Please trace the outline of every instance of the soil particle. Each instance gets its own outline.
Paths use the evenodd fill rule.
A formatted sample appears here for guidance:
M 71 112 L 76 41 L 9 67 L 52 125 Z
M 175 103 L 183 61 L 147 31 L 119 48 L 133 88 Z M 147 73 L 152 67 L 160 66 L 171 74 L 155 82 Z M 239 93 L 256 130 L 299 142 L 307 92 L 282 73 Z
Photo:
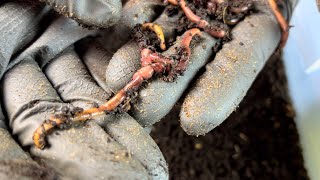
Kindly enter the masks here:
M 171 113 L 164 118 L 161 122 L 156 124 L 154 129 L 151 134 L 159 146 L 165 157 L 169 166 L 170 178 L 175 180 L 182 179 L 300 179 L 308 179 L 303 163 L 303 159 L 299 142 L 299 138 L 294 121 L 294 112 L 288 95 L 287 84 L 282 62 L 276 58 L 272 58 L 267 64 L 256 80 L 237 110 L 224 122 L 218 127 L 204 136 L 199 137 L 189 136 L 183 131 L 179 124 L 179 113 L 181 103 L 178 103 Z

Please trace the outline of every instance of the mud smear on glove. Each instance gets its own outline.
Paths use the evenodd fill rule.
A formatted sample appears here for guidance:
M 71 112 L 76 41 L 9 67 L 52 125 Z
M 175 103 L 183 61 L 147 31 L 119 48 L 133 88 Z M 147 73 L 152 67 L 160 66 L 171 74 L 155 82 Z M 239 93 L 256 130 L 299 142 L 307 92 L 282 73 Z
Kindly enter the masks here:
M 223 123 L 205 136 L 193 137 L 186 134 L 179 125 L 179 103 L 161 122 L 156 124 L 154 129 L 151 134 L 159 146 L 165 157 L 169 166 L 170 179 L 282 179 L 308 179 L 306 171 L 303 165 L 303 159 L 299 143 L 299 139 L 294 121 L 294 111 L 288 95 L 287 84 L 282 62 L 279 59 L 275 58 L 268 62 L 264 69 L 258 77 L 237 110 Z

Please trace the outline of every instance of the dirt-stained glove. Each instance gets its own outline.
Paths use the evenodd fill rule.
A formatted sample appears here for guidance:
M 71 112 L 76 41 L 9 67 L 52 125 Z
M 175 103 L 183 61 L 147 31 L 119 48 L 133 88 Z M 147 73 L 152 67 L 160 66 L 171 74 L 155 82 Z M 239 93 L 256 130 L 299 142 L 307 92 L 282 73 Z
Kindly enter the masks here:
M 164 117 L 181 97 L 185 93 L 182 108 L 180 114 L 181 127 L 189 134 L 194 135 L 203 135 L 210 131 L 224 121 L 236 108 L 245 95 L 257 75 L 263 67 L 265 63 L 278 46 L 281 37 L 281 33 L 278 22 L 272 12 L 267 0 L 262 1 L 254 1 L 256 11 L 247 17 L 233 28 L 231 32 L 232 36 L 232 40 L 223 45 L 222 49 L 216 54 L 212 51 L 212 47 L 218 42 L 203 31 L 201 37 L 202 41 L 196 45 L 192 50 L 189 65 L 185 72 L 172 83 L 165 82 L 160 79 L 155 79 L 151 81 L 139 91 L 138 102 L 132 104 L 132 109 L 130 113 L 139 123 L 145 126 L 150 126 Z M 130 41 L 121 47 L 113 56 L 109 64 L 106 68 L 106 84 L 115 91 L 119 90 L 129 81 L 140 66 L 140 57 L 137 45 Z M 170 38 L 172 35 L 169 26 L 176 26 L 177 21 L 172 20 L 171 23 L 166 25 L 161 24 L 163 21 L 170 22 L 164 15 L 158 18 L 155 22 L 162 26 L 165 35 Z M 282 1 L 284 6 L 292 8 L 294 3 L 285 3 L 288 1 Z M 178 1 L 171 0 L 171 2 L 179 4 Z M 285 28 L 282 30 L 284 35 L 287 30 Z M 174 49 L 168 49 L 168 54 Z M 188 92 L 184 92 L 189 87 L 191 87 Z M 137 12 L 137 17 L 141 14 Z M 193 77 L 197 77 L 196 81 Z
M 97 42 L 89 43 L 85 49 L 81 49 L 80 57 L 86 66 L 85 71 L 80 71 L 75 60 L 81 61 L 70 45 L 79 39 L 98 32 L 79 29 L 72 22 L 68 22 L 64 19 L 55 20 L 32 45 L 21 53 L 12 57 L 8 70 L 2 81 L 4 103 L 14 135 L 16 135 L 23 146 L 28 146 L 32 144 L 31 137 L 35 127 L 54 112 L 64 116 L 71 116 L 81 110 L 73 106 L 88 107 L 87 101 L 94 106 L 102 103 L 129 82 L 133 75 L 140 66 L 140 49 L 135 41 L 129 41 L 129 32 L 136 23 L 149 22 L 155 20 L 157 24 L 161 26 L 167 39 L 176 40 L 177 19 L 184 14 L 171 8 L 165 10 L 159 1 L 144 1 L 133 0 L 126 3 L 127 11 L 123 10 L 120 23 L 102 34 L 101 42 L 104 50 Z M 181 114 L 182 127 L 190 134 L 198 135 L 206 133 L 222 122 L 235 108 L 268 58 L 276 48 L 280 39 L 280 31 L 276 21 L 265 1 L 258 1 L 256 5 L 257 12 L 247 17 L 232 30 L 233 40 L 225 44 L 222 49 L 208 65 L 205 71 L 199 78 L 185 99 Z M 153 149 L 152 140 L 146 141 L 141 137 L 136 136 L 143 134 L 142 128 L 136 132 L 133 119 L 131 124 L 120 120 L 114 121 L 100 119 L 98 122 L 108 134 L 101 135 L 103 131 L 91 121 L 90 128 L 84 127 L 71 129 L 48 135 L 48 141 L 50 146 L 40 151 L 31 146 L 31 153 L 35 156 L 43 158 L 46 164 L 65 176 L 97 177 L 98 173 L 107 178 L 114 175 L 120 178 L 130 175 L 139 178 L 148 173 L 150 177 L 162 179 L 167 177 L 166 167 L 161 154 L 157 148 Z M 194 77 L 199 75 L 198 71 L 213 58 L 212 47 L 216 44 L 217 40 L 202 31 L 199 41 L 192 45 L 190 61 L 186 71 L 172 83 L 168 83 L 161 80 L 152 80 L 139 93 L 137 103 L 133 103 L 131 113 L 142 125 L 148 126 L 158 121 L 167 114 L 189 85 Z M 112 155 L 106 157 L 109 161 L 103 161 L 104 156 L 93 154 L 98 152 L 104 154 L 105 146 L 108 146 L 108 135 L 117 140 L 110 149 Z M 92 87 L 87 79 L 91 74 L 99 85 L 98 89 Z M 162 54 L 171 55 L 182 39 L 178 38 L 177 43 Z M 112 157 L 121 157 L 120 166 L 114 166 Z M 46 127 L 53 126 L 58 121 L 46 121 Z M 72 174 L 74 168 L 83 170 L 83 173 Z M 131 153 L 114 154 L 114 149 L 118 152 L 124 152 L 129 148 Z M 109 168 L 112 172 L 100 171 L 101 166 Z M 211 31 L 202 23 L 198 23 L 207 32 Z M 89 148 L 79 149 L 89 143 Z M 127 147 L 122 150 L 117 143 Z M 39 130 L 45 135 L 45 127 Z M 72 161 L 72 167 L 64 163 Z M 140 150 L 141 143 L 147 146 Z M 125 113 L 122 117 L 132 118 Z M 90 155 L 93 160 L 84 159 Z M 65 104 L 61 102 L 67 102 L 74 105 Z M 154 154 L 147 151 L 154 150 Z M 124 136 L 118 135 L 120 131 Z M 88 139 L 93 134 L 94 138 Z M 124 165 L 124 161 L 130 162 Z
M 87 36 L 96 34 L 98 30 L 88 30 L 79 26 L 77 22 L 64 17 L 53 15 L 49 7 L 34 1 L 12 1 L 1 4 L 0 11 L 0 23 L 4 25 L 1 30 L 0 54 L 1 62 L 1 101 L 13 136 L 17 138 L 19 144 L 46 167 L 46 170 L 33 162 L 12 139 L 5 129 L 5 135 L 0 136 L 1 140 L 6 139 L 0 145 L 0 154 L 4 151 L 5 155 L 1 156 L 13 161 L 15 157 L 11 158 L 10 153 L 17 154 L 18 163 L 12 162 L 7 163 L 5 158 L 0 165 L 0 176 L 9 177 L 12 172 L 7 169 L 23 167 L 22 177 L 33 173 L 51 179 L 58 177 L 64 179 L 129 179 L 168 179 L 168 168 L 163 156 L 156 144 L 145 130 L 128 114 L 103 116 L 98 121 L 99 125 L 93 121 L 84 126 L 74 127 L 48 135 L 48 146 L 42 150 L 35 147 L 32 139 L 33 133 L 38 126 L 54 112 L 69 114 L 77 112 L 79 107 L 84 108 L 94 107 L 106 101 L 113 94 L 109 87 L 101 88 L 90 72 L 96 67 L 90 63 L 92 59 L 101 60 L 105 55 L 102 47 L 97 41 L 90 44 L 84 55 L 87 59 L 83 61 L 92 66 L 86 66 L 74 50 L 73 43 Z M 150 9 L 150 14 L 147 18 L 153 18 L 153 4 L 147 3 L 146 9 Z M 122 14 L 131 14 L 130 9 L 135 7 L 125 6 Z M 141 19 L 142 23 L 151 19 Z M 129 17 L 135 17 L 132 13 Z
M 161 49 L 165 51 L 164 37 L 173 44 L 169 49 L 160 54 L 155 51 L 153 40 L 145 38 L 142 32 L 136 27 L 134 37 L 139 43 L 131 40 L 125 43 L 129 38 L 123 35 L 144 17 L 144 10 L 145 0 L 139 5 L 136 0 L 127 2 L 128 7 L 133 7 L 134 16 L 123 15 L 120 23 L 106 33 L 110 38 L 100 39 L 106 47 L 104 60 L 84 60 L 88 67 L 99 67 L 97 71 L 90 71 L 104 89 L 110 88 L 112 92 L 118 92 L 114 97 L 104 104 L 96 108 L 80 111 L 70 115 L 60 114 L 43 123 L 35 133 L 35 143 L 40 147 L 44 146 L 44 135 L 51 129 L 69 121 L 83 121 L 105 112 L 109 113 L 115 111 L 126 111 L 134 93 L 144 80 L 148 80 L 155 74 L 165 75 L 162 79 L 154 79 L 139 91 L 137 102 L 131 103 L 131 115 L 142 125 L 149 126 L 158 121 L 168 113 L 187 88 L 194 77 L 199 77 L 190 91 L 186 94 L 180 115 L 181 119 L 181 125 L 188 134 L 197 135 L 205 134 L 226 119 L 241 101 L 257 75 L 264 65 L 266 61 L 275 50 L 280 42 L 280 48 L 284 45 L 288 35 L 289 27 L 279 10 L 274 0 L 252 1 L 242 4 L 236 1 L 214 1 L 207 2 L 206 9 L 200 9 L 201 12 L 209 11 L 222 20 L 224 24 L 212 25 L 204 18 L 195 15 L 189 7 L 190 3 L 199 4 L 203 3 L 198 1 L 190 1 L 188 5 L 184 0 L 168 0 L 171 4 L 181 7 L 178 10 L 168 6 L 152 24 L 143 24 L 140 29 L 150 29 L 157 34 Z M 232 32 L 232 40 L 226 43 L 216 55 L 211 49 L 217 45 L 217 40 L 212 37 L 220 38 L 228 37 L 229 31 L 224 28 L 225 24 L 236 25 Z M 180 37 L 176 39 L 176 31 L 194 26 L 198 28 L 187 31 Z M 251 8 L 253 3 L 255 12 L 245 18 L 242 22 L 238 23 Z M 197 34 L 198 41 L 190 45 L 191 39 Z M 281 1 L 284 7 L 292 7 L 292 4 Z M 115 49 L 111 47 L 121 47 L 112 55 Z M 103 75 L 103 69 L 106 69 L 105 79 Z M 206 64 L 206 69 L 198 73 Z M 170 81 L 174 79 L 173 84 L 162 80 Z M 187 16 L 187 21 L 180 16 Z M 188 20 L 194 23 L 188 25 Z M 214 56 L 214 61 L 208 61 Z M 112 57 L 109 63 L 104 63 Z

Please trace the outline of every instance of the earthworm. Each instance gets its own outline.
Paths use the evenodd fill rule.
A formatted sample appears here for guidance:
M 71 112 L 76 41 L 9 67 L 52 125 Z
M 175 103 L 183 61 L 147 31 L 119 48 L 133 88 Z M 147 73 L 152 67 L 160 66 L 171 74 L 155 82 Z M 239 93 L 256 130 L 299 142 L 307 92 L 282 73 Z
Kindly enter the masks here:
M 33 137 L 34 143 L 35 144 L 37 148 L 42 149 L 44 148 L 46 144 L 45 141 L 45 137 L 46 133 L 55 127 L 66 123 L 64 119 L 56 118 L 55 116 L 51 115 L 49 119 L 44 121 L 36 130 L 34 133 Z
M 185 14 L 188 19 L 192 22 L 197 24 L 197 28 L 198 27 L 202 29 L 206 32 L 212 36 L 217 38 L 221 38 L 225 37 L 228 33 L 227 31 L 220 29 L 218 29 L 211 27 L 209 23 L 205 20 L 193 13 L 191 9 L 187 6 L 185 0 L 168 0 L 168 2 L 174 5 L 179 5 Z
M 229 19 L 226 17 L 228 13 L 227 14 L 228 8 L 229 7 L 225 7 L 223 10 L 223 22 L 226 24 L 230 25 L 234 25 L 238 23 L 240 21 L 241 17 L 237 17 Z
M 166 50 L 166 46 L 165 41 L 164 34 L 160 26 L 154 23 L 144 23 L 142 26 L 143 29 L 149 29 L 155 32 L 157 36 L 160 41 L 160 47 L 162 50 Z
M 289 26 L 283 15 L 281 13 L 275 1 L 276 0 L 268 0 L 268 2 L 270 6 L 272 11 L 278 22 L 282 32 L 281 43 L 280 41 L 280 46 L 282 49 L 285 45 L 288 38 L 289 32 Z
M 212 57 L 212 47 L 216 45 L 219 40 L 216 39 L 206 33 L 201 33 L 200 37 L 193 45 L 191 49 L 191 54 L 187 68 L 182 75 L 174 77 L 174 83 L 168 83 L 162 79 L 157 78 L 153 80 L 145 87 L 140 90 L 138 95 L 139 101 L 131 105 L 130 115 L 132 115 L 141 125 L 145 126 L 149 126 L 157 122 L 170 112 L 175 104 L 181 97 L 185 91 L 190 85 L 195 76 L 207 63 Z M 176 43 L 163 53 L 162 54 L 167 57 L 175 53 L 177 49 L 181 49 L 180 43 L 181 45 L 182 38 L 177 38 Z
M 230 7 L 230 11 L 237 14 L 244 13 L 251 9 L 253 4 L 251 3 L 247 3 L 249 4 L 244 4 L 238 7 L 228 6 Z
M 163 56 L 159 53 L 155 52 L 149 49 L 145 48 L 141 50 L 141 62 L 142 66 L 133 76 L 131 81 L 122 89 L 114 96 L 104 104 L 96 108 L 92 108 L 85 110 L 79 110 L 69 115 L 65 113 L 50 116 L 49 120 L 45 120 L 36 130 L 33 135 L 34 144 L 37 148 L 42 149 L 46 146 L 45 138 L 46 134 L 51 130 L 56 127 L 62 127 L 68 123 L 77 122 L 83 122 L 112 112 L 127 99 L 129 94 L 134 91 L 136 91 L 143 82 L 144 81 L 150 79 L 156 73 L 164 73 L 170 71 L 175 67 L 170 66 L 175 62 L 171 59 Z M 196 35 L 200 35 L 200 30 L 196 28 L 187 31 L 186 32 L 181 43 L 181 47 L 185 53 L 183 57 L 183 63 L 179 67 L 181 71 L 185 69 L 184 64 L 186 66 L 191 54 L 190 46 L 193 37 Z
M 135 40 L 131 40 L 120 48 L 118 48 L 116 52 L 112 57 L 108 66 L 105 71 L 105 80 L 109 87 L 115 92 L 121 89 L 125 84 L 131 80 L 131 78 L 136 70 L 140 68 L 141 63 L 140 62 L 140 55 L 141 47 L 139 41 Z M 179 18 L 183 16 L 183 12 L 180 12 L 170 17 L 168 13 L 163 13 L 153 22 L 160 26 L 161 26 L 166 39 L 174 39 L 176 35 L 177 22 Z M 163 12 L 168 12 L 172 7 L 167 6 Z M 137 29 L 132 26 L 131 28 L 132 30 L 131 36 Z M 136 23 L 135 22 L 135 26 L 144 22 Z M 134 35 L 134 38 L 137 39 L 137 35 Z M 150 41 L 153 43 L 159 43 L 154 41 Z M 125 62 L 126 66 L 122 66 Z M 140 26 L 142 31 L 143 31 L 142 27 Z M 145 22 L 150 22 L 149 20 Z M 124 32 L 127 33 L 128 31 Z M 144 40 L 140 41 L 143 42 Z

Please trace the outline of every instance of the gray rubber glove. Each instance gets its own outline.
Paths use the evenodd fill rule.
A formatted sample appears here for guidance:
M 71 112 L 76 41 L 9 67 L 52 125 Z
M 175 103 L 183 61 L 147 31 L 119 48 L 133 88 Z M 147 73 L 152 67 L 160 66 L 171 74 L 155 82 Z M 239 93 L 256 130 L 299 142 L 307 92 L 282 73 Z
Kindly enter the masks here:
M 126 114 L 116 116 L 112 115 L 106 116 L 99 120 L 99 125 L 93 121 L 89 122 L 87 126 L 76 128 L 72 128 L 48 135 L 48 145 L 43 151 L 34 147 L 32 137 L 34 130 L 51 114 L 72 109 L 76 106 L 87 108 L 95 106 L 104 102 L 111 96 L 111 90 L 106 87 L 102 89 L 95 81 L 89 72 L 90 66 L 86 67 L 74 51 L 72 44 L 80 39 L 98 32 L 81 28 L 72 20 L 61 17 L 52 21 L 44 32 L 41 22 L 46 20 L 46 16 L 49 9 L 41 4 L 33 7 L 27 5 L 27 1 L 17 1 L 3 4 L 0 9 L 5 20 L 12 23 L 1 30 L 9 35 L 11 29 L 16 29 L 14 35 L 4 37 L 4 41 L 12 44 L 0 43 L 3 46 L 8 47 L 9 51 L 1 51 L 5 48 L 0 47 L 3 60 L 2 72 L 6 69 L 6 73 L 2 78 L 1 86 L 2 94 L 2 103 L 7 115 L 12 132 L 17 138 L 22 147 L 29 151 L 32 156 L 36 157 L 50 169 L 56 172 L 58 176 L 64 179 L 70 178 L 81 179 L 107 179 L 111 178 L 120 179 L 125 179 L 129 177 L 133 179 L 168 179 L 168 171 L 166 163 L 159 149 L 153 140 L 133 118 Z M 102 58 L 98 47 L 103 48 L 95 43 L 85 55 L 89 58 Z M 26 37 L 31 32 L 36 32 L 38 27 L 42 34 L 30 43 L 35 36 L 29 38 L 22 42 L 21 37 Z M 14 11 L 19 12 L 26 7 L 32 7 L 13 20 L 7 13 Z M 9 152 L 20 148 L 16 145 L 4 152 Z M 34 22 L 33 27 L 24 22 Z M 17 22 L 22 24 L 16 27 L 12 27 Z M 39 18 L 38 23 L 31 20 Z M 21 50 L 26 44 L 31 45 Z M 8 170 L 4 175 L 9 176 Z M 5 58 L 2 54 L 6 54 Z
M 278 24 L 275 20 L 274 16 L 270 14 L 270 7 L 265 7 L 267 2 L 263 1 L 258 5 L 259 13 L 248 17 L 234 28 L 232 32 L 234 38 L 232 41 L 224 45 L 222 49 L 217 53 L 213 61 L 206 65 L 206 69 L 196 82 L 193 87 L 184 100 L 180 114 L 181 121 L 181 125 L 188 134 L 197 135 L 202 135 L 210 131 L 224 121 L 237 107 L 246 94 L 256 77 L 263 67 L 278 45 L 280 37 L 280 33 Z M 296 1 L 292 1 L 287 7 L 292 9 Z M 290 12 L 288 15 L 291 16 Z
M 45 168 L 40 167 L 37 163 L 32 160 L 19 146 L 12 138 L 12 137 L 6 128 L 4 121 L 5 119 L 2 113 L 1 106 L 0 109 L 0 139 L 1 143 L 0 148 L 0 179 L 31 179 L 56 179 L 57 177 L 53 172 Z
M 94 27 L 99 27 L 106 28 L 111 26 L 118 22 L 120 18 L 121 14 L 121 1 L 119 0 L 76 0 L 77 1 L 71 0 L 39 0 L 45 2 L 50 5 L 58 12 L 66 16 L 75 20 L 81 24 L 85 26 Z
M 210 131 L 224 121 L 236 108 L 245 95 L 257 75 L 263 67 L 265 63 L 276 49 L 279 43 L 280 37 L 280 31 L 279 26 L 266 0 L 255 2 L 258 12 L 247 17 L 232 30 L 232 34 L 233 40 L 225 44 L 221 50 L 215 55 L 211 49 L 215 44 L 215 40 L 202 32 L 202 42 L 197 45 L 192 51 L 191 62 L 183 76 L 178 77 L 174 83 L 168 83 L 161 80 L 153 80 L 145 87 L 139 91 L 139 98 L 138 103 L 134 104 L 130 113 L 138 122 L 144 126 L 150 126 L 165 116 L 184 93 L 186 94 L 184 99 L 180 115 L 181 126 L 188 134 L 195 135 L 202 135 Z M 139 68 L 139 54 L 132 42 L 128 42 L 117 51 L 113 56 L 106 70 L 106 83 L 116 91 L 123 87 L 131 78 L 133 73 Z M 204 72 L 200 74 L 197 72 L 205 66 Z M 197 80 L 192 81 L 195 75 L 200 75 Z M 165 33 L 170 34 L 170 30 L 164 29 Z M 188 87 L 192 88 L 186 93 L 184 92 Z M 161 16 L 156 22 L 161 21 Z M 169 27 L 170 25 L 161 27 Z

